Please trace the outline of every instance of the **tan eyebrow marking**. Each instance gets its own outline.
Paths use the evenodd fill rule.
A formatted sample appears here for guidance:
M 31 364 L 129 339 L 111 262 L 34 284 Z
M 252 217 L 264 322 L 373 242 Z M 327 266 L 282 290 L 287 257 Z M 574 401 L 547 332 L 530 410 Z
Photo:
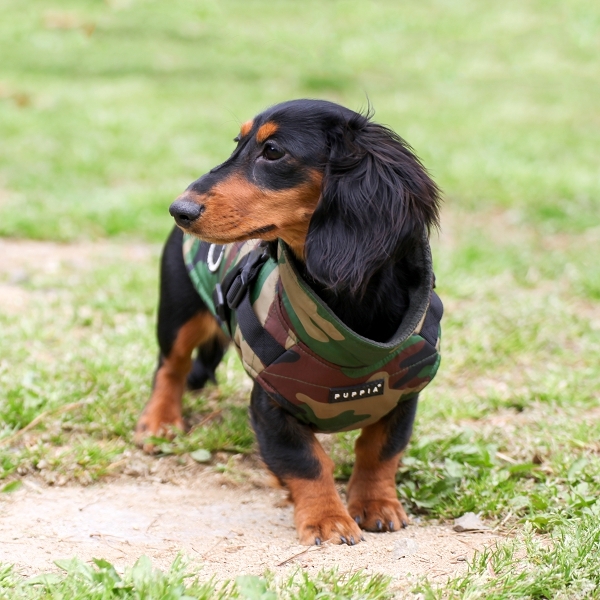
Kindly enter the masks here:
M 260 127 L 257 132 L 256 137 L 257 141 L 260 143 L 264 142 L 267 138 L 274 134 L 278 129 L 278 125 L 273 122 L 267 122 Z
M 240 133 L 241 137 L 243 137 L 247 135 L 251 130 L 253 125 L 253 120 L 248 120 L 250 121 L 247 121 L 242 125 L 240 129 Z

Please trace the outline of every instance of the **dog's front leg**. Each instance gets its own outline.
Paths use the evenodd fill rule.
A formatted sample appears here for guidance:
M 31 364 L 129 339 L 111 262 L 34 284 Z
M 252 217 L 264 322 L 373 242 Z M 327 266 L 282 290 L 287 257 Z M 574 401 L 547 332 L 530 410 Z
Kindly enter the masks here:
M 157 334 L 160 349 L 159 362 L 155 373 L 151 398 L 146 405 L 137 423 L 134 441 L 148 452 L 152 452 L 154 447 L 149 438 L 154 437 L 171 436 L 174 429 L 183 430 L 182 399 L 187 384 L 191 389 L 198 389 L 211 377 L 227 345 L 220 327 L 193 285 L 187 271 L 182 252 L 183 232 L 175 226 L 166 242 L 161 259 L 160 284 L 160 298 L 158 311 Z M 196 360 L 192 362 L 192 355 L 197 346 L 199 351 Z
M 352 545 L 363 539 L 360 529 L 348 513 L 335 487 L 333 476 L 333 462 L 326 454 L 309 426 L 302 424 L 292 415 L 276 404 L 256 382 L 252 391 L 251 411 L 252 422 L 263 459 L 269 469 L 288 489 L 294 505 L 296 526 L 301 543 L 307 545 L 317 544 L 327 541 Z
M 417 396 L 399 404 L 393 411 L 376 423 L 364 428 L 355 445 L 356 457 L 354 469 L 347 488 L 349 513 L 363 529 L 371 531 L 393 531 L 408 525 L 408 518 L 397 497 L 395 480 L 399 459 L 410 438 L 418 400 Z
M 134 441 L 148 452 L 153 452 L 153 444 L 147 440 L 152 436 L 170 436 L 173 428 L 183 430 L 184 426 L 182 414 L 182 399 L 186 386 L 186 380 L 192 368 L 192 354 L 195 348 L 204 343 L 210 343 L 220 332 L 218 323 L 206 309 L 204 312 L 199 312 L 180 327 L 167 353 L 161 350 L 158 367 L 155 374 L 151 398 L 147 403 L 137 423 Z

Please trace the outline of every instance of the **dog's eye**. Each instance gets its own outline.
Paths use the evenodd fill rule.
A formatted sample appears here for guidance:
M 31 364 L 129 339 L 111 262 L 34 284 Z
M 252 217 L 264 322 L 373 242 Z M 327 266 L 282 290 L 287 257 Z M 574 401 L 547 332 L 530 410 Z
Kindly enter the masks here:
M 263 157 L 268 160 L 273 161 L 277 160 L 281 158 L 286 154 L 284 152 L 272 143 L 267 143 L 263 150 Z

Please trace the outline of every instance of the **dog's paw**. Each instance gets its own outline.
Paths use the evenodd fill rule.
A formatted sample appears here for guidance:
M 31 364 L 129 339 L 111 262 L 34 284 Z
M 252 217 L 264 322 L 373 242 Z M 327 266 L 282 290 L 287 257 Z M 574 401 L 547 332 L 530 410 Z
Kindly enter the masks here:
M 350 502 L 348 508 L 349 513 L 357 524 L 364 530 L 376 532 L 389 531 L 396 531 L 401 528 L 405 528 L 408 524 L 408 518 L 400 502 L 396 499 L 370 499 L 362 501 L 356 498 Z
M 181 415 L 175 414 L 171 411 L 150 410 L 149 405 L 141 415 L 137 423 L 134 435 L 134 441 L 137 446 L 142 448 L 144 452 L 151 453 L 155 452 L 155 445 L 149 440 L 152 438 L 165 438 L 172 439 L 178 430 L 183 432 L 184 428 L 184 423 Z
M 334 514 L 315 520 L 309 518 L 297 525 L 298 533 L 300 539 L 300 543 L 304 545 L 320 545 L 325 542 L 331 542 L 337 544 L 355 545 L 364 539 L 361 531 L 354 520 L 347 514 L 342 513 L 340 514 Z

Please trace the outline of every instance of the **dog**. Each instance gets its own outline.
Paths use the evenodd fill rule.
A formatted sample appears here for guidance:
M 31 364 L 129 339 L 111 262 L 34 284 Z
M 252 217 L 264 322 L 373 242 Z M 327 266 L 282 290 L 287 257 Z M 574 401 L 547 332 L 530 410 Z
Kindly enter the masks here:
M 440 191 L 408 144 L 393 131 L 373 121 L 371 113 L 361 114 L 327 101 L 303 99 L 276 104 L 241 126 L 232 156 L 193 183 L 169 208 L 176 224 L 165 245 L 162 260 L 157 332 L 160 350 L 152 394 L 138 422 L 135 437 L 138 444 L 176 428 L 183 430 L 182 396 L 186 387 L 199 390 L 213 375 L 231 339 L 235 343 L 245 368 L 254 380 L 249 412 L 264 464 L 290 493 L 299 540 L 305 546 L 329 541 L 353 545 L 363 539 L 362 531 L 395 531 L 408 525 L 407 515 L 397 497 L 395 478 L 399 460 L 411 436 L 419 392 L 433 378 L 440 362 L 439 341 L 442 303 L 436 294 L 428 241 L 431 230 L 439 226 Z M 335 488 L 332 463 L 314 433 L 362 428 L 355 445 L 356 461 L 347 489 L 347 508 Z

